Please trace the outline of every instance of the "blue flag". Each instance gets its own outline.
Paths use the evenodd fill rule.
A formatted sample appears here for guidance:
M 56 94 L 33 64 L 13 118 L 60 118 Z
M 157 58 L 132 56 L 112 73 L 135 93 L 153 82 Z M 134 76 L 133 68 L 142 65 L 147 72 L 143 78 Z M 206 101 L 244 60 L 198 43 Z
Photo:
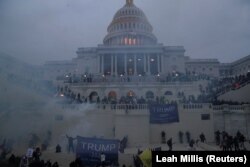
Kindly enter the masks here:
M 179 122 L 179 117 L 177 105 L 169 104 L 163 104 L 165 105 L 159 104 L 154 104 L 156 105 L 151 105 L 149 106 L 150 114 L 150 123 L 153 124 L 161 124 L 170 123 Z
M 105 164 L 108 165 L 113 164 L 118 162 L 118 158 L 119 142 L 121 141 L 117 140 L 102 139 L 96 138 L 89 138 L 77 136 L 77 141 L 76 156 L 79 157 L 85 166 L 93 166 L 100 165 L 101 161 L 101 154 L 103 153 L 105 156 Z

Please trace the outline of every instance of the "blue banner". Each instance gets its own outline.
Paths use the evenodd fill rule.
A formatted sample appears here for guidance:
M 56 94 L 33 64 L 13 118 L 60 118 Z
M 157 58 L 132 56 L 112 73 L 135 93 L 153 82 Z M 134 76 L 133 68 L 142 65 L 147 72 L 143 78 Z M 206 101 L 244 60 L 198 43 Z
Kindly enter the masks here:
M 80 158 L 84 165 L 85 166 L 93 166 L 100 165 L 101 163 L 101 154 L 103 153 L 105 156 L 105 165 L 115 164 L 119 161 L 118 160 L 119 140 L 100 139 L 98 138 L 89 138 L 77 136 L 77 141 L 76 156 Z
M 169 104 L 160 105 L 162 104 L 157 104 L 155 105 L 151 105 L 149 106 L 150 114 L 150 123 L 153 124 L 161 124 L 170 123 L 179 122 L 179 117 L 177 105 Z

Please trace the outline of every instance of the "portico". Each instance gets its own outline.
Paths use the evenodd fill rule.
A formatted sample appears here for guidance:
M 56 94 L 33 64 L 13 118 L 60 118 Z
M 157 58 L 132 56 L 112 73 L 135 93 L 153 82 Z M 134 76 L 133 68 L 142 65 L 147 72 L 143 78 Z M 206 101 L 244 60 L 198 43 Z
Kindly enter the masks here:
M 134 76 L 142 76 L 146 74 L 149 75 L 156 75 L 161 73 L 161 56 L 163 56 L 159 53 L 148 53 L 139 52 L 135 53 L 118 53 L 100 54 L 100 73 L 104 75 L 108 75 L 115 76 L 119 75 L 121 76 L 125 75 Z

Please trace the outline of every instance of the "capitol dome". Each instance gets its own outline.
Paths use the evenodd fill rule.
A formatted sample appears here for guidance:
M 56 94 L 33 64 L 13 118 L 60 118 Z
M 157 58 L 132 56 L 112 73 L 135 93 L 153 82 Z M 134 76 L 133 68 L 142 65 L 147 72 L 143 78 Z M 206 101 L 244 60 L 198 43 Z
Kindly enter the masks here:
M 153 28 L 149 22 L 143 11 L 134 5 L 133 0 L 126 0 L 126 4 L 119 10 L 116 13 L 111 23 L 108 27 L 107 29 L 108 33 L 105 37 L 103 41 L 104 45 L 149 45 L 156 44 L 157 40 L 153 33 L 152 34 Z

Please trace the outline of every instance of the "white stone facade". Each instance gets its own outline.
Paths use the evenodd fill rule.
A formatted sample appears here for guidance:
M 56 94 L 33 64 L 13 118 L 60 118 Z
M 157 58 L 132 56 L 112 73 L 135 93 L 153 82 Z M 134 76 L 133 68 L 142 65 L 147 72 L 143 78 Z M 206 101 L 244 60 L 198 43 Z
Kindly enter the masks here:
M 65 77 L 71 75 L 77 75 L 86 79 L 90 74 L 94 82 L 72 82 L 64 83 L 60 81 L 56 82 L 61 88 L 66 87 L 70 89 L 75 95 L 80 95 L 82 99 L 91 99 L 93 94 L 101 98 L 113 96 L 118 99 L 124 96 L 136 97 L 138 98 L 142 97 L 146 98 L 148 91 L 154 95 L 153 99 L 164 96 L 166 101 L 174 101 L 179 102 L 178 93 L 183 92 L 187 97 L 192 96 L 196 98 L 205 90 L 208 83 L 205 79 L 186 82 L 165 82 L 164 79 L 169 75 L 179 76 L 179 74 L 192 75 L 201 75 L 219 78 L 220 77 L 246 74 L 250 69 L 250 55 L 244 58 L 229 64 L 222 64 L 216 59 L 195 59 L 185 56 L 185 50 L 183 46 L 167 46 L 157 43 L 157 38 L 152 34 L 153 29 L 143 12 L 133 5 L 133 1 L 127 1 L 127 4 L 117 12 L 108 28 L 108 34 L 105 36 L 103 44 L 96 47 L 84 48 L 79 48 L 76 52 L 78 56 L 71 61 L 59 61 L 49 62 L 45 64 L 46 74 L 46 79 L 54 80 L 58 77 Z M 94 122 L 91 126 L 92 131 L 80 135 L 93 136 L 98 134 L 108 138 L 114 137 L 120 139 L 126 135 L 129 135 L 129 146 L 138 146 L 138 144 L 159 143 L 161 131 L 165 131 L 168 137 L 173 137 L 177 141 L 179 131 L 190 131 L 192 138 L 197 139 L 199 134 L 204 132 L 208 141 L 214 141 L 214 130 L 226 130 L 231 134 L 235 133 L 235 129 L 242 129 L 248 138 L 249 126 L 240 122 L 236 123 L 229 119 L 233 113 L 229 113 L 229 117 L 223 115 L 224 112 L 238 111 L 246 113 L 240 114 L 236 114 L 239 119 L 246 122 L 249 120 L 249 106 L 235 109 L 229 107 L 219 108 L 214 107 L 209 104 L 197 104 L 203 107 L 184 107 L 185 104 L 178 103 L 180 114 L 180 123 L 157 125 L 153 125 L 149 124 L 149 113 L 148 108 L 130 110 L 128 114 L 124 108 L 110 109 L 107 104 L 106 109 L 100 108 L 94 108 L 92 113 L 82 119 Z M 201 119 L 201 114 L 210 114 L 210 119 L 205 121 Z M 138 130 L 132 131 L 133 127 Z M 247 119 L 243 117 L 247 115 Z
M 123 75 L 130 76 L 146 76 L 166 75 L 174 73 L 179 73 L 199 75 L 201 74 L 213 77 L 228 76 L 245 74 L 250 71 L 250 55 L 232 63 L 228 64 L 222 64 L 216 59 L 195 59 L 185 56 L 185 50 L 183 46 L 165 46 L 162 44 L 157 43 L 157 39 L 153 33 L 153 27 L 149 22 L 146 16 L 142 10 L 135 6 L 133 1 L 128 1 L 121 9 L 116 12 L 112 21 L 107 29 L 108 34 L 104 37 L 103 44 L 99 45 L 96 47 L 87 47 L 78 48 L 77 52 L 77 57 L 70 61 L 59 61 L 47 62 L 45 65 L 48 76 L 46 78 L 56 77 L 60 74 L 65 76 L 69 73 L 74 74 L 90 74 L 96 76 L 119 76 Z

